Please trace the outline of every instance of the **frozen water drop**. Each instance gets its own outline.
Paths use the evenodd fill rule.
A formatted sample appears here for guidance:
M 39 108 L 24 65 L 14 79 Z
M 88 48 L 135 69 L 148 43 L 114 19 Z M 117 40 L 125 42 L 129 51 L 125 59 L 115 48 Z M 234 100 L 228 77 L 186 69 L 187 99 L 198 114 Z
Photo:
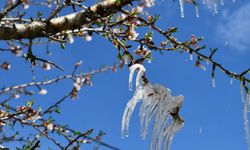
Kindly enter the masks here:
M 212 78 L 212 87 L 215 88 L 216 86 L 215 78 Z

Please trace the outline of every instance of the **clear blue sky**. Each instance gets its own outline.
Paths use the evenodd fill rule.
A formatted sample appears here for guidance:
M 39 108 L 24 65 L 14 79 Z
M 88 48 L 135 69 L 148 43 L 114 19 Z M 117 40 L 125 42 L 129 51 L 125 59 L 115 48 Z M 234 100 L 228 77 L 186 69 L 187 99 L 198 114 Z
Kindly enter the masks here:
M 153 53 L 154 61 L 150 64 L 146 64 L 147 74 L 149 81 L 153 83 L 159 83 L 171 89 L 174 96 L 175 95 L 183 94 L 185 98 L 180 114 L 184 118 L 185 122 L 184 128 L 176 134 L 172 144 L 172 150 L 242 150 L 247 149 L 244 137 L 243 118 L 243 106 L 240 96 L 239 83 L 237 80 L 230 85 L 230 79 L 219 71 L 217 70 L 215 76 L 217 87 L 213 88 L 211 82 L 211 66 L 206 66 L 207 71 L 203 71 L 194 66 L 195 61 L 190 61 L 188 55 L 175 52 L 167 52 L 162 55 L 158 53 Z M 225 6 L 219 6 L 219 13 L 214 16 L 212 10 L 201 4 L 200 7 L 200 17 L 196 19 L 194 6 L 189 5 L 185 5 L 185 17 L 181 19 L 178 0 L 175 3 L 171 0 L 162 0 L 157 2 L 155 7 L 147 10 L 153 14 L 156 13 L 161 15 L 158 25 L 166 29 L 171 26 L 175 26 L 179 28 L 178 32 L 176 35 L 179 40 L 184 40 L 190 37 L 191 34 L 204 37 L 204 42 L 208 48 L 219 48 L 218 54 L 214 56 L 215 60 L 222 64 L 231 71 L 239 72 L 250 67 L 250 2 L 247 0 L 238 0 L 234 3 L 230 0 L 225 0 Z M 96 75 L 93 79 L 93 87 L 84 87 L 81 91 L 78 99 L 73 101 L 69 99 L 61 105 L 62 113 L 55 118 L 60 122 L 68 124 L 73 128 L 84 131 L 90 128 L 94 128 L 97 135 L 99 129 L 104 131 L 108 134 L 103 138 L 103 141 L 124 150 L 147 150 L 149 145 L 150 133 L 145 141 L 140 138 L 139 127 L 138 106 L 131 119 L 130 126 L 130 134 L 128 138 L 124 139 L 120 139 L 121 123 L 122 115 L 127 102 L 134 93 L 128 90 L 128 78 L 129 72 L 127 67 L 114 73 L 110 72 Z M 41 73 L 42 69 L 36 68 L 37 80 L 41 80 L 45 77 L 52 78 L 58 75 L 68 74 L 72 71 L 74 63 L 78 60 L 83 60 L 82 70 L 87 71 L 91 68 L 98 68 L 103 65 L 112 65 L 116 60 L 117 53 L 115 49 L 109 42 L 98 36 L 94 36 L 92 42 L 86 42 L 82 39 L 78 39 L 71 45 L 67 44 L 66 50 L 61 50 L 59 45 L 51 45 L 50 48 L 53 54 L 50 58 L 65 68 L 65 72 L 61 72 L 55 69 L 51 71 Z M 27 83 L 31 80 L 30 65 L 22 59 L 15 59 L 12 55 L 2 53 L 1 62 L 8 58 L 12 64 L 12 69 L 8 72 L 0 70 L 0 81 L 1 85 L 9 86 L 15 84 Z M 48 95 L 34 97 L 35 101 L 41 105 L 47 106 L 53 103 L 61 97 L 67 92 L 71 90 L 72 83 L 68 81 L 64 81 L 52 86 L 46 87 L 48 91 Z M 37 46 L 34 52 L 43 56 L 45 53 L 45 47 Z M 93 145 L 82 146 L 82 149 L 92 149 Z M 20 98 L 18 101 L 24 102 L 28 98 Z M 105 147 L 100 147 L 100 150 L 105 150 Z M 52 143 L 46 142 L 45 144 L 49 145 Z M 1 42 L 0 46 L 4 46 Z

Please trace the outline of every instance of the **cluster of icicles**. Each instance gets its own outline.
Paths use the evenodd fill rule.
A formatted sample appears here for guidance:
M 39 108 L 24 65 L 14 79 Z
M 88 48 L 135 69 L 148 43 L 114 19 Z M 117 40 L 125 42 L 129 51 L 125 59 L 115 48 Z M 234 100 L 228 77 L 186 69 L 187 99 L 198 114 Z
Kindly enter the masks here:
M 136 88 L 133 96 L 128 102 L 123 115 L 122 122 L 122 138 L 128 137 L 129 131 L 129 124 L 130 118 L 138 102 L 142 101 L 139 114 L 140 118 L 140 124 L 142 140 L 143 138 L 144 140 L 147 134 L 147 129 L 149 126 L 151 121 L 154 120 L 153 129 L 151 135 L 150 150 L 158 150 L 160 149 L 165 150 L 169 150 L 174 134 L 182 128 L 184 124 L 183 120 L 180 117 L 178 113 L 181 106 L 183 102 L 184 97 L 182 95 L 178 96 L 171 96 L 171 91 L 161 85 L 157 84 L 144 83 L 142 77 L 146 71 L 143 65 L 139 64 L 135 64 L 130 67 L 129 85 L 129 89 L 132 90 L 132 85 L 133 75 L 135 71 L 138 71 L 136 78 Z
M 213 7 L 214 13 L 217 14 L 218 12 L 218 0 L 202 0 L 202 4 L 207 5 L 209 9 L 210 8 Z M 181 13 L 181 17 L 184 17 L 184 6 L 185 2 L 189 2 L 189 4 L 191 0 L 179 0 Z M 199 11 L 198 7 L 200 6 L 196 5 L 195 4 L 196 17 L 199 17 Z M 222 6 L 224 6 L 224 0 L 220 0 L 221 7 Z M 233 4 L 235 1 L 236 0 L 232 0 Z M 197 0 L 196 1 L 197 3 Z

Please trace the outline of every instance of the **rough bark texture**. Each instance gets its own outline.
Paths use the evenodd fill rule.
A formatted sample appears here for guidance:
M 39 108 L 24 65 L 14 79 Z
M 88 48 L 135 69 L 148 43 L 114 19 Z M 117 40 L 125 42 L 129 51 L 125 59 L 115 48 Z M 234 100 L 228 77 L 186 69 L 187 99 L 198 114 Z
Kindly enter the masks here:
M 41 37 L 45 37 L 49 35 L 53 35 L 60 32 L 68 30 L 78 29 L 82 26 L 90 24 L 90 23 L 95 21 L 99 18 L 106 17 L 111 14 L 115 13 L 125 6 L 132 3 L 133 0 L 106 0 L 104 1 L 96 4 L 92 6 L 86 11 L 82 11 L 63 16 L 50 20 L 50 22 L 42 21 L 33 21 L 29 23 L 25 24 L 16 24 L 12 26 L 0 26 L 0 40 L 22 39 L 32 39 Z

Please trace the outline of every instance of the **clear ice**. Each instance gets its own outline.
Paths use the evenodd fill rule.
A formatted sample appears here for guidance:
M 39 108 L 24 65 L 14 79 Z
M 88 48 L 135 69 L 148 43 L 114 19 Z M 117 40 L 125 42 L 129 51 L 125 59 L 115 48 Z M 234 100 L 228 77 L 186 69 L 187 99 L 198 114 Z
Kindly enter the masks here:
M 122 121 L 122 125 L 121 134 L 122 138 L 129 136 L 129 122 L 133 112 L 138 102 L 142 101 L 141 104 L 139 113 L 140 121 L 140 134 L 143 140 L 145 139 L 147 134 L 147 130 L 150 123 L 153 122 L 153 129 L 151 135 L 150 150 L 158 150 L 160 149 L 165 150 L 169 149 L 173 138 L 176 132 L 180 130 L 183 126 L 183 121 L 180 117 L 178 113 L 181 106 L 183 102 L 184 97 L 182 95 L 178 96 L 172 96 L 170 89 L 164 87 L 164 86 L 158 84 L 154 84 L 148 83 L 144 84 L 140 83 L 142 82 L 141 75 L 145 72 L 145 68 L 141 65 L 136 64 L 130 67 L 130 76 L 129 78 L 131 85 L 134 72 L 138 67 L 139 69 L 136 79 L 136 88 L 133 96 L 128 102 L 123 115 Z
M 140 64 L 136 64 L 132 65 L 129 69 L 130 69 L 129 80 L 129 90 L 132 91 L 132 86 L 133 88 L 132 83 L 132 82 L 135 70 L 139 69 L 138 74 L 137 72 L 136 83 L 136 87 L 139 86 L 139 85 L 141 81 L 140 82 L 141 78 L 141 77 L 146 70 L 144 66 Z

